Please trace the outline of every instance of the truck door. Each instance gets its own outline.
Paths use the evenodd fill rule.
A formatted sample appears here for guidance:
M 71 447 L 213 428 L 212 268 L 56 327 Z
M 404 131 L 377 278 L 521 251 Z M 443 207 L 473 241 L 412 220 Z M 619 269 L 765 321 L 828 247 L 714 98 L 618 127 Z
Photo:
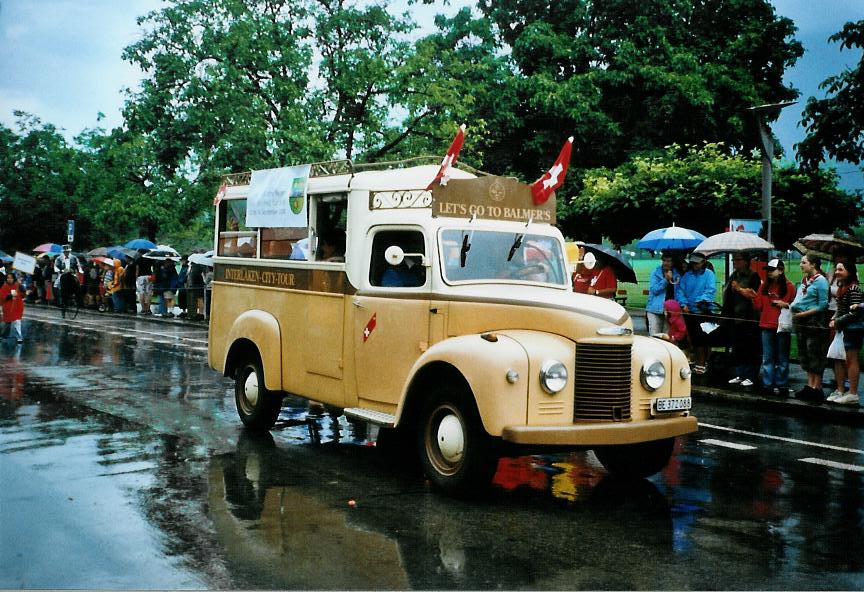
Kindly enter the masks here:
M 368 290 L 359 290 L 353 297 L 355 363 L 358 395 L 361 407 L 363 400 L 393 404 L 397 404 L 408 373 L 423 351 L 428 348 L 430 304 L 429 288 L 430 284 L 429 270 L 421 264 L 423 259 L 428 260 L 427 245 L 423 234 L 419 229 L 386 227 L 372 230 L 370 238 Z M 399 266 L 389 264 L 384 257 L 385 250 L 392 245 L 399 246 L 407 256 Z

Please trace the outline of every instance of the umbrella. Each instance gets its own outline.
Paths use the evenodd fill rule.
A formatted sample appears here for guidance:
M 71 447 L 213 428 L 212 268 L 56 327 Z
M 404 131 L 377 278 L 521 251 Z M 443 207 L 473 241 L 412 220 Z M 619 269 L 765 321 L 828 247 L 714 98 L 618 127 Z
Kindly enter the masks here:
M 90 261 L 94 262 L 108 265 L 112 265 L 113 264 L 113 260 L 111 258 L 103 256 L 95 256 L 97 257 L 92 257 L 91 256 Z
M 56 253 L 58 254 L 62 252 L 62 246 L 58 244 L 52 243 L 45 243 L 39 245 L 33 249 L 33 252 L 39 252 Z
M 662 228 L 650 231 L 635 245 L 640 248 L 652 251 L 675 250 L 689 250 L 694 248 L 702 242 L 706 237 L 700 233 L 683 227 L 678 227 L 673 224 L 673 227 Z
M 108 251 L 109 247 L 98 247 L 88 251 L 86 255 L 91 258 L 96 257 L 105 257 L 108 255 Z
M 212 250 L 205 253 L 194 253 L 190 255 L 188 259 L 190 263 L 213 267 L 214 263 L 212 258 L 214 253 Z
M 592 252 L 595 256 L 599 256 L 601 260 L 612 266 L 616 273 L 617 278 L 619 282 L 628 283 L 638 283 L 635 272 L 624 256 L 613 249 L 599 244 L 577 242 L 577 244 L 584 248 L 588 252 Z
M 0 260 L 4 263 L 9 263 L 14 261 L 14 258 L 6 253 L 2 251 L 0 251 Z
M 180 257 L 178 252 L 170 246 L 164 245 L 159 245 L 154 248 L 144 255 L 145 258 L 164 261 L 164 260 L 169 259 L 177 261 Z
M 751 251 L 764 251 L 773 249 L 774 246 L 757 235 L 749 232 L 731 231 L 709 236 L 695 248 L 695 252 L 709 256 L 718 253 L 727 252 L 729 253 Z
M 859 263 L 864 263 L 864 245 L 852 238 L 828 234 L 811 234 L 799 239 L 794 243 L 794 247 L 803 254 L 808 251 L 812 251 L 824 258 L 828 260 L 832 260 L 839 256 L 844 255 L 854 259 Z
M 138 256 L 138 252 L 134 249 L 118 246 L 107 247 L 106 254 L 107 256 L 116 259 L 124 259 L 135 258 Z
M 132 249 L 153 249 L 158 245 L 146 239 L 141 238 L 137 239 L 134 239 L 127 242 L 124 247 Z

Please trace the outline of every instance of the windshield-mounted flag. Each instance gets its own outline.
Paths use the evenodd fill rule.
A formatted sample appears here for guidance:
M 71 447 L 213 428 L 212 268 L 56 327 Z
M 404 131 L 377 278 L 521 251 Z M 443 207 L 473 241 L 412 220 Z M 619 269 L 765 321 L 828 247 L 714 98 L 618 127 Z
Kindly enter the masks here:
M 450 167 L 456 163 L 458 156 L 464 142 L 466 125 L 462 124 L 459 129 L 450 146 L 446 155 L 442 161 L 440 169 L 431 183 L 427 186 L 426 190 L 432 190 L 437 183 L 445 187 L 449 179 L 449 175 Z
M 561 186 L 568 169 L 574 137 L 570 136 L 567 140 L 554 164 L 547 172 L 531 185 L 531 190 L 535 206 L 545 203 L 554 191 Z

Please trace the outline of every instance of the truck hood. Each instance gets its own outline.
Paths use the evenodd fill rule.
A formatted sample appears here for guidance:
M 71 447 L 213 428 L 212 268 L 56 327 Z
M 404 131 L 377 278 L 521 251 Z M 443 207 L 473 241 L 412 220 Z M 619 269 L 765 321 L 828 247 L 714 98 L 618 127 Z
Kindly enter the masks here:
M 555 309 L 574 312 L 618 326 L 632 326 L 629 315 L 625 309 L 613 300 L 581 294 L 559 289 L 508 284 L 484 284 L 479 285 L 449 286 L 446 292 L 432 294 L 433 299 L 440 300 L 470 302 Z

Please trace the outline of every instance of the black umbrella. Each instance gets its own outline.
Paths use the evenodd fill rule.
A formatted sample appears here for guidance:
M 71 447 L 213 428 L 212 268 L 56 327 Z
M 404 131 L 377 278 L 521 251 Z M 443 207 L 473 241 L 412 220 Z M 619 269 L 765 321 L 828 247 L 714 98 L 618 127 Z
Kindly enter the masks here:
M 610 265 L 616 271 L 616 276 L 619 282 L 637 284 L 638 282 L 635 272 L 631 265 L 627 261 L 622 254 L 610 248 L 600 244 L 576 242 L 578 245 L 584 248 L 587 252 L 591 252 L 597 257 L 601 259 L 606 265 Z
M 799 239 L 794 244 L 795 248 L 804 255 L 808 251 L 814 251 L 823 258 L 831 260 L 841 256 L 846 256 L 857 261 L 859 263 L 864 263 L 864 246 L 853 237 L 841 236 L 830 234 L 811 234 Z

